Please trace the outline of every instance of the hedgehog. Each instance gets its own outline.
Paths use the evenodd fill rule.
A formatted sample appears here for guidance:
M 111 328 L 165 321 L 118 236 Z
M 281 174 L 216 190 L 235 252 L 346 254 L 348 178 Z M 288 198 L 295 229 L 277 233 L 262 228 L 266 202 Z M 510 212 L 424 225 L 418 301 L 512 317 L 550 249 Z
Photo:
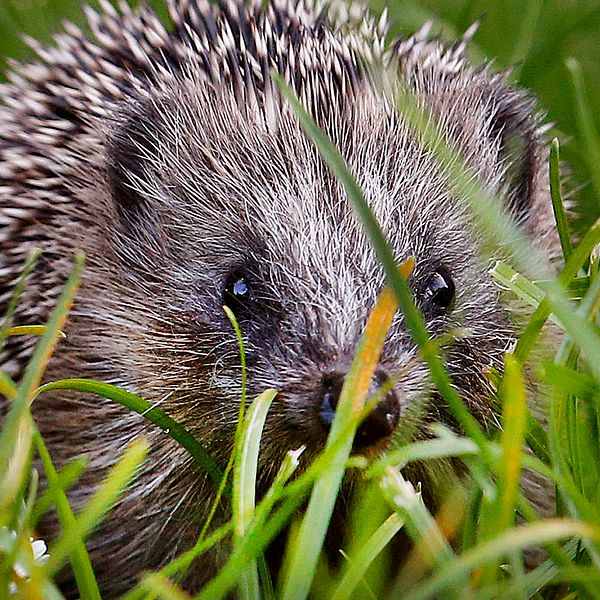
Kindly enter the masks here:
M 220 0 L 169 0 L 170 24 L 165 26 L 149 8 L 102 2 L 98 12 L 86 8 L 89 35 L 68 24 L 50 48 L 30 40 L 38 61 L 14 66 L 0 92 L 0 315 L 32 247 L 43 251 L 15 317 L 19 325 L 44 323 L 71 270 L 75 251 L 85 252 L 86 270 L 59 349 L 49 364 L 47 380 L 81 376 L 113 384 L 141 396 L 181 423 L 224 465 L 231 450 L 240 401 L 240 363 L 235 333 L 221 306 L 231 307 L 243 332 L 248 364 L 248 397 L 274 387 L 277 391 L 261 442 L 260 482 L 269 482 L 287 451 L 305 445 L 305 461 L 323 448 L 341 386 L 367 318 L 385 282 L 385 274 L 341 184 L 336 180 L 274 83 L 273 72 L 282 77 L 339 150 L 362 189 L 398 260 L 416 258 L 410 284 L 431 337 L 461 328 L 470 334 L 453 340 L 443 355 L 448 372 L 472 414 L 488 429 L 499 421 L 487 372 L 499 367 L 516 334 L 512 313 L 488 274 L 489 260 L 481 255 L 481 235 L 434 158 L 398 111 L 376 73 L 392 73 L 436 120 L 448 143 L 544 253 L 555 246 L 544 166 L 545 147 L 540 115 L 528 93 L 510 87 L 507 74 L 469 65 L 464 54 L 473 29 L 452 46 L 431 35 L 428 25 L 409 38 L 390 39 L 386 16 L 375 22 L 362 5 L 324 4 L 316 0 Z M 131 487 L 87 544 L 103 594 L 111 598 L 129 589 L 142 569 L 159 567 L 195 543 L 214 493 L 213 484 L 181 447 L 133 413 L 108 400 L 75 392 L 44 394 L 32 409 L 57 466 L 86 453 L 90 465 L 69 496 L 75 509 L 82 506 L 130 439 L 145 434 L 152 449 Z M 358 429 L 356 451 L 382 453 L 416 401 L 427 397 L 417 435 L 424 436 L 427 422 L 455 425 L 398 313 L 389 332 L 371 388 L 394 384 Z M 32 352 L 33 339 L 11 338 L 1 357 L 2 368 L 18 379 Z M 183 584 L 197 591 L 223 560 L 219 552 L 205 557 Z M 432 482 L 440 477 L 423 465 L 415 467 L 414 481 Z M 46 536 L 58 527 L 51 519 L 41 527 Z

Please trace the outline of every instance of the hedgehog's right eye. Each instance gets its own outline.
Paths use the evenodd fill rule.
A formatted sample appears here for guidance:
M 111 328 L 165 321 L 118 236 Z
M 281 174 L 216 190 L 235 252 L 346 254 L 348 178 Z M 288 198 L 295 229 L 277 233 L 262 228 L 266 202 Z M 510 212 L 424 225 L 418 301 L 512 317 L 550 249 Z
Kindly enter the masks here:
M 237 312 L 246 305 L 251 298 L 251 289 L 247 279 L 243 276 L 239 274 L 235 274 L 230 276 L 223 291 L 223 304 L 229 307 L 233 312 Z
M 454 301 L 456 291 L 454 282 L 450 274 L 447 269 L 440 267 L 436 271 L 430 278 L 426 285 L 425 294 L 429 302 L 438 309 L 445 311 L 449 309 Z

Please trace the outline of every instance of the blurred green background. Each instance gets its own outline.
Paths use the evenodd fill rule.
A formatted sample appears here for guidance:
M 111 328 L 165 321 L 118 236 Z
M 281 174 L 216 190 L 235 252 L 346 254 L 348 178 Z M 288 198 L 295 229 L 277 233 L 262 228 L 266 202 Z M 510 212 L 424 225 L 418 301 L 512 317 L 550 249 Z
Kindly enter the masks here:
M 573 224 L 577 232 L 581 232 L 600 215 L 600 1 L 584 0 L 386 0 L 371 0 L 372 11 L 378 13 L 387 4 L 394 33 L 410 34 L 430 18 L 446 39 L 453 40 L 475 21 L 480 19 L 481 25 L 470 48 L 471 58 L 475 63 L 491 58 L 495 69 L 513 68 L 512 78 L 517 83 L 532 90 L 549 122 L 555 123 L 554 134 L 560 138 L 567 174 L 564 178 L 567 195 L 575 200 L 573 211 Z M 5 76 L 8 58 L 24 60 L 32 56 L 21 38 L 24 33 L 47 43 L 59 31 L 63 20 L 70 20 L 85 28 L 81 2 L 74 0 L 0 0 L 0 78 Z M 572 71 L 566 67 L 566 60 L 571 57 L 578 61 L 585 101 L 576 95 Z M 155 0 L 151 2 L 162 15 L 166 13 L 163 1 Z

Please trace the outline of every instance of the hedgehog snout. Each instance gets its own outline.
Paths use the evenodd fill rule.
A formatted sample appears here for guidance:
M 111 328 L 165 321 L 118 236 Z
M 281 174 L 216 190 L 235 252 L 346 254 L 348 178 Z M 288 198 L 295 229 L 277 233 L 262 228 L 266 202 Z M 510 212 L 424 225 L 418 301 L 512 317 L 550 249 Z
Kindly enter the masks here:
M 396 393 L 389 385 L 389 378 L 384 371 L 378 369 L 372 379 L 367 398 L 368 403 L 375 394 L 381 396 L 371 411 L 363 420 L 357 430 L 354 441 L 354 449 L 362 449 L 373 445 L 391 435 L 397 426 L 400 415 L 400 405 Z M 320 392 L 317 397 L 319 418 L 322 426 L 328 431 L 333 421 L 346 373 L 332 372 L 322 376 Z M 388 387 L 388 391 L 383 391 Z

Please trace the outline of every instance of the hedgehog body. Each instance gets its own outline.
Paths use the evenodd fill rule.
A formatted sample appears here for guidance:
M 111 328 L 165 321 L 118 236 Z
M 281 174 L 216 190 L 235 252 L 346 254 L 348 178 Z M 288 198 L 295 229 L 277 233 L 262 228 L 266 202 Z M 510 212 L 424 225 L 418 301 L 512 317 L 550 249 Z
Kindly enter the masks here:
M 171 0 L 171 28 L 164 27 L 149 9 L 115 8 L 103 1 L 100 14 L 88 10 L 91 38 L 70 26 L 52 48 L 36 47 L 40 61 L 15 68 L 0 93 L 0 309 L 4 308 L 31 247 L 44 251 L 17 315 L 18 324 L 43 323 L 70 271 L 76 250 L 86 253 L 86 269 L 64 340 L 49 367 L 48 378 L 87 377 L 119 385 L 158 405 L 206 444 L 222 464 L 230 452 L 239 406 L 240 374 L 236 337 L 221 307 L 225 301 L 233 306 L 244 334 L 249 367 L 249 397 L 271 386 L 279 391 L 267 421 L 261 456 L 261 479 L 267 482 L 288 450 L 307 445 L 306 457 L 322 448 L 336 387 L 346 371 L 368 315 L 384 283 L 384 274 L 348 199 L 276 89 L 270 72 L 279 72 L 344 155 L 399 259 L 416 257 L 411 284 L 432 336 L 460 326 L 471 334 L 454 342 L 445 356 L 449 371 L 472 413 L 487 427 L 496 419 L 484 371 L 498 365 L 514 337 L 509 315 L 490 279 L 470 217 L 444 175 L 375 82 L 374 72 L 393 69 L 437 120 L 453 146 L 543 248 L 552 245 L 538 118 L 527 95 L 507 86 L 505 76 L 466 65 L 463 41 L 448 49 L 422 32 L 386 45 L 384 18 L 377 26 L 367 17 L 313 5 L 307 0 L 275 0 L 269 4 Z M 133 486 L 89 544 L 99 581 L 109 596 L 127 589 L 141 570 L 160 566 L 196 541 L 213 488 L 180 447 L 134 414 L 106 400 L 75 393 L 61 393 L 36 400 L 35 416 L 58 465 L 83 452 L 89 456 L 90 466 L 72 494 L 75 507 L 82 504 L 130 439 L 144 432 L 153 446 Z M 386 422 L 402 421 L 416 398 L 431 394 L 425 420 L 453 423 L 443 402 L 430 390 L 429 378 L 399 314 L 389 332 L 374 385 L 405 369 L 383 404 Z M 6 346 L 3 367 L 18 378 L 34 343 L 21 337 Z M 377 449 L 386 445 L 380 422 L 373 418 L 364 443 Z M 195 590 L 218 561 L 214 556 L 187 584 Z

